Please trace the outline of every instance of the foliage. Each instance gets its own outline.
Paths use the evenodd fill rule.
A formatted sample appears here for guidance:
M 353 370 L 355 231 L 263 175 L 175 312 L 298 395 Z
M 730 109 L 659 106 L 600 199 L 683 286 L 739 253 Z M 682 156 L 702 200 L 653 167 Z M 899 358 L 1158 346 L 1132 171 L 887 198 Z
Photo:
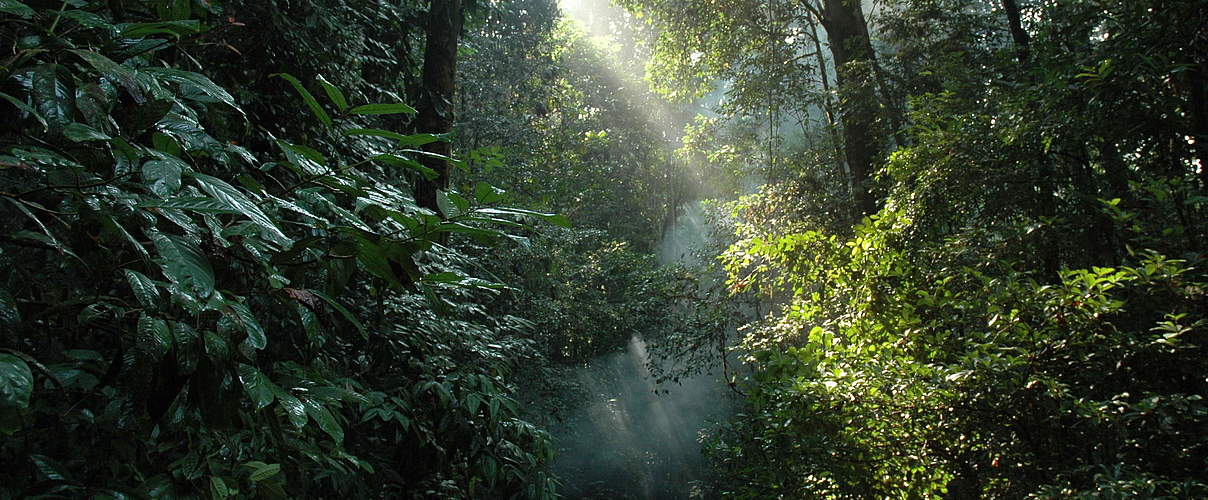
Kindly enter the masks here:
M 306 90 L 307 83 L 284 74 L 280 80 L 296 87 L 320 137 L 352 140 L 340 153 L 321 143 L 299 145 L 243 123 L 240 100 L 201 73 L 184 70 L 190 52 L 221 37 L 219 11 L 205 3 L 158 1 L 113 3 L 77 1 L 56 5 L 4 3 L 3 39 L 14 44 L 0 92 L 16 118 L 3 124 L 4 237 L 2 375 L 5 491 L 11 495 L 125 496 L 286 496 L 551 497 L 553 481 L 540 470 L 549 453 L 545 434 L 519 419 L 508 374 L 533 348 L 522 339 L 531 325 L 518 317 L 485 315 L 481 305 L 504 285 L 466 275 L 472 263 L 453 249 L 436 244 L 439 234 L 496 239 L 520 221 L 566 222 L 559 216 L 499 206 L 499 190 L 482 183 L 466 194 L 444 192 L 439 215 L 416 207 L 407 186 L 410 178 L 427 174 L 415 160 L 416 145 L 447 138 L 366 127 L 371 117 L 411 111 L 398 101 L 357 106 L 360 97 L 320 79 L 321 99 Z
M 1203 51 L 1197 46 L 1205 13 L 1197 2 L 1062 2 L 1026 5 L 1031 50 L 1020 57 L 991 2 L 890 1 L 883 33 L 895 93 L 910 95 L 910 127 L 901 146 L 882 166 L 878 183 L 885 188 L 884 209 L 849 230 L 823 215 L 835 190 L 815 183 L 824 162 L 804 163 L 799 174 L 731 204 L 739 241 L 724 254 L 731 289 L 780 303 L 776 311 L 746 327 L 742 346 L 749 354 L 748 408 L 708 445 L 735 498 L 800 497 L 1100 498 L 1132 496 L 1195 498 L 1208 494 L 1205 394 L 1205 295 L 1202 150 Z M 1181 20 L 1158 30 L 1146 12 L 1176 12 Z

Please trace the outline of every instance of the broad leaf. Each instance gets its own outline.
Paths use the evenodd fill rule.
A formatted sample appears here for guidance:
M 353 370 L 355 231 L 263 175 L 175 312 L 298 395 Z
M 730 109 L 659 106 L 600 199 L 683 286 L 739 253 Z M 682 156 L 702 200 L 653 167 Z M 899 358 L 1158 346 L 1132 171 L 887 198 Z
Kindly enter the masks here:
M 28 407 L 33 385 L 33 379 L 31 370 L 24 360 L 12 354 L 0 353 L 0 408 L 14 408 L 23 409 Z
M 263 373 L 253 366 L 241 363 L 239 366 L 239 378 L 245 390 L 255 405 L 256 411 L 266 407 L 274 401 L 274 384 Z
M 142 174 L 144 182 L 150 191 L 161 197 L 168 197 L 177 192 L 181 186 L 181 177 L 184 170 L 180 161 L 173 158 L 147 160 L 142 167 Z
M 331 412 L 324 406 L 317 401 L 310 399 L 304 399 L 303 402 L 307 415 L 319 425 L 320 429 L 327 433 L 337 444 L 342 442 L 344 434 L 342 429 Z
M 138 302 L 145 308 L 149 309 L 153 309 L 158 307 L 160 303 L 160 293 L 154 281 L 136 270 L 124 269 L 124 273 Z
M 86 125 L 76 122 L 67 125 L 63 131 L 64 137 L 74 142 L 101 141 L 106 141 L 111 139 L 111 137 Z
M 74 90 L 66 70 L 58 64 L 46 63 L 35 67 L 33 71 L 32 92 L 34 107 L 46 120 L 51 131 L 60 131 L 73 121 L 74 99 Z
M 196 244 L 182 237 L 155 232 L 150 235 L 161 258 L 159 263 L 166 276 L 172 281 L 188 288 L 201 299 L 208 298 L 214 291 L 215 280 L 212 268 L 205 255 Z
M 36 13 L 34 10 L 23 3 L 15 0 L 0 0 L 0 12 L 12 14 L 22 18 L 27 18 L 32 16 Z
M 173 347 L 173 337 L 170 328 L 163 319 L 141 314 L 138 321 L 138 345 L 158 361 Z
M 206 95 L 233 108 L 241 113 L 243 112 L 239 107 L 232 96 L 224 89 L 203 75 L 197 73 L 170 68 L 156 67 L 151 67 L 141 70 L 145 73 L 153 74 L 161 79 L 184 85 L 190 85 L 196 87 Z
M 190 174 L 202 189 L 216 199 L 224 203 L 230 208 L 241 212 L 259 226 L 267 236 L 268 239 L 283 246 L 289 246 L 292 242 L 257 206 L 234 187 L 222 180 L 200 173 Z
M 225 305 L 229 307 L 234 313 L 234 319 L 247 334 L 247 341 L 249 345 L 255 349 L 263 349 L 267 344 L 267 339 L 265 331 L 260 325 L 251 311 L 246 305 L 233 301 L 226 301 Z
M 20 110 L 35 118 L 42 126 L 45 131 L 48 126 L 46 119 L 40 115 L 38 111 L 23 101 L 4 93 L 0 93 L 0 98 L 2 98 L 14 105 Z

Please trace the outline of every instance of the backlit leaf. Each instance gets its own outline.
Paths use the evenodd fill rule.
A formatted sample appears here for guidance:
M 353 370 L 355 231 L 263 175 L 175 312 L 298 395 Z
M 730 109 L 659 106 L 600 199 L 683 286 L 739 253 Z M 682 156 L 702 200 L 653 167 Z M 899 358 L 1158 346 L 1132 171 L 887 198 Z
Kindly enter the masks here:
M 384 103 L 382 104 L 368 104 L 355 107 L 350 110 L 350 114 L 371 114 L 375 115 L 382 114 L 396 114 L 400 113 L 413 114 L 417 112 L 415 109 L 408 105 L 401 103 Z

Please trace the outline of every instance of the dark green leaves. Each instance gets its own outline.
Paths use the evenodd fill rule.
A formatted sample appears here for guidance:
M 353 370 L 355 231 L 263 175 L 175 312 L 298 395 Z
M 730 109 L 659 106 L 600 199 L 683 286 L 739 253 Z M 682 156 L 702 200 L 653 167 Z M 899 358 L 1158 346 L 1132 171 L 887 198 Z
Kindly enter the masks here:
M 214 291 L 215 281 L 213 270 L 206 256 L 196 244 L 183 237 L 158 232 L 154 232 L 150 236 L 161 258 L 159 263 L 164 273 L 171 281 L 189 289 L 200 299 L 208 298 Z
M 415 171 L 419 173 L 429 180 L 434 180 L 439 177 L 439 173 L 432 169 L 423 165 L 417 161 L 409 158 L 388 154 L 380 154 L 372 157 L 370 159 L 391 165 L 406 168 Z
M 143 95 L 142 87 L 138 81 L 135 70 L 120 64 L 92 50 L 72 50 L 71 52 L 78 56 L 99 72 L 107 79 L 125 89 L 137 104 L 143 104 L 146 100 Z
M 173 336 L 167 323 L 162 319 L 142 314 L 138 319 L 138 343 L 140 348 L 157 360 L 161 359 L 173 346 Z
M 181 177 L 187 165 L 175 158 L 166 157 L 162 159 L 149 160 L 143 164 L 142 173 L 144 181 L 151 192 L 161 197 L 167 197 L 177 192 L 181 186 Z
M 346 98 L 340 90 L 330 83 L 321 75 L 317 75 L 316 79 L 324 89 L 329 98 L 341 112 L 344 112 L 348 106 Z
M 344 435 L 343 430 L 332 413 L 325 407 L 317 401 L 310 399 L 305 399 L 303 402 L 306 414 L 319 425 L 320 429 L 327 433 L 336 443 L 342 443 Z
M 138 302 L 145 308 L 151 309 L 157 307 L 160 302 L 160 294 L 158 289 L 154 282 L 149 278 L 141 273 L 128 269 L 123 270 L 123 271 Z
M 73 121 L 74 109 L 74 89 L 69 75 L 65 68 L 57 64 L 47 63 L 36 66 L 33 70 L 32 87 L 32 94 L 35 108 L 38 112 L 47 122 L 51 131 L 60 131 Z
M 238 190 L 224 181 L 204 174 L 194 173 L 191 175 L 200 187 L 215 199 L 225 204 L 229 208 L 245 215 L 260 227 L 268 239 L 287 248 L 292 242 L 264 213 L 261 209 Z
M 197 73 L 169 68 L 151 67 L 141 70 L 145 73 L 151 74 L 162 80 L 169 81 L 183 85 L 188 85 L 196 88 L 206 95 L 215 100 L 221 102 L 242 113 L 234 98 L 224 89 L 203 75 Z
M 279 473 L 281 468 L 279 464 L 267 464 L 263 462 L 253 461 L 244 465 L 252 470 L 249 476 L 249 480 L 253 482 L 259 482 L 271 478 Z
M 248 307 L 243 304 L 232 301 L 226 301 L 225 305 L 231 309 L 234 313 L 233 318 L 247 334 L 247 342 L 250 347 L 257 350 L 264 349 L 267 344 L 267 340 L 266 333 Z
M 33 385 L 33 378 L 29 366 L 20 358 L 11 354 L 0 353 L 0 408 L 13 408 L 22 409 L 28 407 Z
M 67 125 L 63 131 L 64 137 L 74 142 L 101 141 L 111 140 L 111 137 L 88 126 L 77 122 L 74 122 Z
M 299 80 L 291 75 L 284 73 L 279 73 L 270 76 L 276 76 L 284 79 L 292 85 L 301 97 L 303 101 L 315 116 L 319 118 L 322 123 L 327 126 L 332 126 L 333 122 L 330 116 L 322 108 L 312 95 L 302 84 Z
M 275 386 L 264 374 L 254 367 L 250 365 L 241 363 L 239 366 L 239 378 L 246 392 L 255 405 L 256 411 L 266 407 L 274 401 L 274 392 Z
M 0 0 L 0 12 L 11 14 L 24 18 L 28 18 L 36 13 L 32 9 L 23 3 L 15 0 Z

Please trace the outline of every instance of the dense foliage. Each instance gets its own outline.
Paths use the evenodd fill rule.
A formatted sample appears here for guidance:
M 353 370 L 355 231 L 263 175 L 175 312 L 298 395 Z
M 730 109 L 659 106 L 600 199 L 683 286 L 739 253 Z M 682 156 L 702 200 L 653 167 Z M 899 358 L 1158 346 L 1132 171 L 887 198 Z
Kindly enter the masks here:
M 741 345 L 749 354 L 748 408 L 709 447 L 728 480 L 726 488 L 736 498 L 863 497 L 1040 498 L 1201 497 L 1208 493 L 1206 338 L 1205 179 L 1204 22 L 1208 17 L 1203 2 L 1018 2 L 905 0 L 885 3 L 868 24 L 879 52 L 864 84 L 877 88 L 882 125 L 904 116 L 903 128 L 885 144 L 872 189 L 880 209 L 851 226 L 847 214 L 860 211 L 858 196 L 844 181 L 844 150 L 833 145 L 852 136 L 826 131 L 852 127 L 849 119 L 832 120 L 831 110 L 853 105 L 843 86 L 827 89 L 827 67 L 810 64 L 821 48 L 817 25 L 827 26 L 831 2 L 755 3 L 714 16 L 700 2 L 629 2 L 668 30 L 660 41 L 667 88 L 681 91 L 716 77 L 730 78 L 731 108 L 723 119 L 704 124 L 689 147 L 699 157 L 734 166 L 733 150 L 765 155 L 767 185 L 727 206 L 737 241 L 723 254 L 731 290 L 780 304 L 772 314 L 747 326 Z M 761 148 L 740 132 L 753 119 L 774 120 L 754 138 L 794 134 L 775 114 L 788 113 L 802 126 L 801 141 L 765 141 Z M 1009 9 L 1023 7 L 1022 23 Z
M 564 225 L 562 218 L 499 206 L 501 191 L 481 182 L 461 196 L 453 189 L 441 194 L 441 214 L 416 207 L 409 193 L 412 178 L 430 174 L 416 160 L 420 144 L 449 139 L 422 133 L 407 135 L 371 127 L 414 111 L 400 101 L 360 104 L 366 95 L 391 98 L 391 93 L 351 88 L 357 77 L 304 82 L 285 73 L 272 78 L 297 89 L 279 109 L 259 100 L 249 118 L 233 95 L 202 73 L 191 53 L 219 47 L 240 54 L 225 33 L 243 25 L 240 18 L 203 3 L 171 2 L 80 2 L 51 6 L 5 2 L 3 38 L 15 48 L 5 67 L 3 96 L 17 118 L 4 123 L 4 258 L 3 450 L 6 494 L 81 496 L 312 496 L 388 494 L 421 496 L 549 496 L 554 482 L 539 469 L 550 453 L 546 435 L 517 417 L 521 410 L 510 397 L 512 368 L 537 353 L 527 336 L 532 324 L 515 316 L 486 314 L 483 308 L 503 285 L 468 276 L 474 263 L 458 250 L 440 244 L 446 233 L 499 240 L 501 229 L 543 219 Z M 264 84 L 269 75 L 244 73 L 253 67 L 242 63 L 239 71 L 222 72 L 220 80 Z M 281 130 L 260 129 L 258 122 L 292 124 Z M 287 29 L 259 36 L 298 36 Z
M 558 4 L 548 0 L 274 0 L 0 0 L 0 169 L 0 497 L 210 497 L 557 498 L 551 465 L 559 448 L 577 452 L 558 469 L 572 494 L 611 498 L 673 491 L 689 477 L 697 498 L 1200 498 L 1208 496 L 1208 252 L 1208 69 L 1208 6 L 1200 0 L 739 0 L 631 0 Z M 597 450 L 609 440 L 576 433 L 595 419 L 625 421 L 627 400 L 669 413 L 670 403 L 625 395 L 594 403 L 614 379 L 631 391 L 662 391 L 712 368 L 744 403 L 721 430 L 702 437 L 713 474 L 699 474 L 697 457 L 636 456 L 640 450 L 692 448 L 692 442 Z M 727 417 L 713 391 L 700 390 L 696 409 Z M 434 87 L 433 69 L 456 69 L 454 92 Z M 622 421 L 632 440 L 645 428 Z M 703 205 L 713 225 L 699 228 Z

